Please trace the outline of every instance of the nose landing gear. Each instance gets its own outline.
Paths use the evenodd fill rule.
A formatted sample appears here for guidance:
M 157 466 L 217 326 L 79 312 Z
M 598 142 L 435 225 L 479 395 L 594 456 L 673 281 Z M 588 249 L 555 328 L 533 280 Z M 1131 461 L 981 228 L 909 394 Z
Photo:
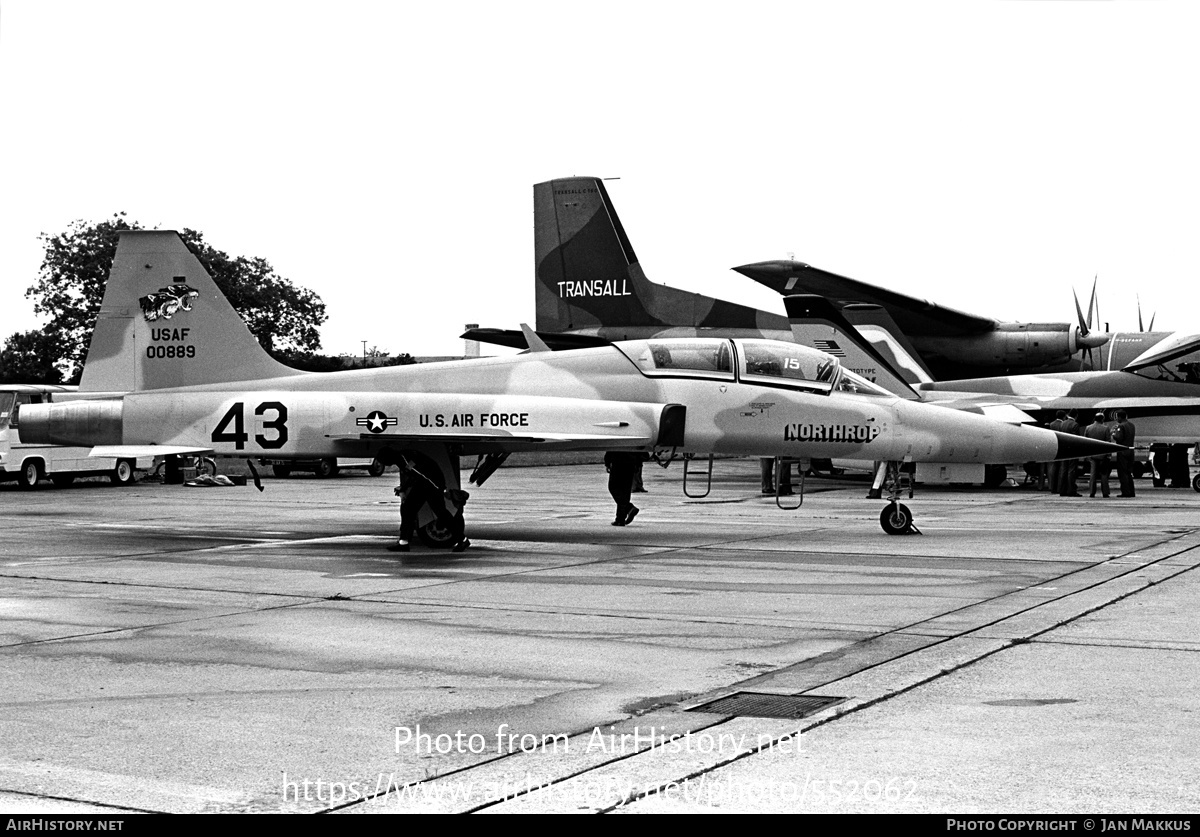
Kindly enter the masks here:
M 889 535 L 922 534 L 914 524 L 912 514 L 908 507 L 899 502 L 901 495 L 906 491 L 910 500 L 913 495 L 913 475 L 901 468 L 901 463 L 896 461 L 880 463 L 872 494 L 877 497 L 881 497 L 883 493 L 877 494 L 873 493 L 880 489 L 886 490 L 888 503 L 880 513 L 880 523 L 884 531 Z

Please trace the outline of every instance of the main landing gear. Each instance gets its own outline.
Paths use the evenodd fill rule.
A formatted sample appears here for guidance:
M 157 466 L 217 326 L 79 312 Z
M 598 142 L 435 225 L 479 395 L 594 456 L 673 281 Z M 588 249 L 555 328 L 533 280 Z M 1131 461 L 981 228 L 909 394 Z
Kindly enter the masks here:
M 867 498 L 882 499 L 883 491 L 887 492 L 888 503 L 880 513 L 880 525 L 888 535 L 922 534 L 914 524 L 911 511 L 907 506 L 899 502 L 901 495 L 906 491 L 910 500 L 913 495 L 913 474 L 903 469 L 899 461 L 890 461 L 878 463 L 875 480 Z

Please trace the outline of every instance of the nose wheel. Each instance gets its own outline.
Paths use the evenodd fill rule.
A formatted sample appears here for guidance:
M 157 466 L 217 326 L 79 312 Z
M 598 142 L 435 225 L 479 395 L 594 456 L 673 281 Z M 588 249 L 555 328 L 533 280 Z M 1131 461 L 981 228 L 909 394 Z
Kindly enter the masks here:
M 880 518 L 881 526 L 888 535 L 921 534 L 914 524 L 911 512 L 907 506 L 898 502 L 891 502 L 881 511 Z

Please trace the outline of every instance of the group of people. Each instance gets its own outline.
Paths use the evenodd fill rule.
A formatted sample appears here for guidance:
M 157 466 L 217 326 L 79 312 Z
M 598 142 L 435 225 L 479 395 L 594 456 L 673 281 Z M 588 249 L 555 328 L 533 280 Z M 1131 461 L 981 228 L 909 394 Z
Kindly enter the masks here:
M 1059 410 L 1055 419 L 1047 425 L 1049 429 L 1122 445 L 1128 449 L 1115 454 L 1120 497 L 1131 498 L 1135 496 L 1133 477 L 1134 454 L 1132 449 L 1136 435 L 1136 429 L 1124 410 L 1117 410 L 1115 423 L 1108 423 L 1103 412 L 1096 413 L 1091 424 L 1084 427 L 1077 421 L 1074 411 Z M 1045 472 L 1049 479 L 1049 490 L 1061 496 L 1075 497 L 1082 496 L 1077 485 L 1079 459 L 1049 462 Z M 1098 486 L 1104 498 L 1110 497 L 1110 478 L 1113 462 L 1108 454 L 1089 457 L 1089 496 L 1095 498 Z

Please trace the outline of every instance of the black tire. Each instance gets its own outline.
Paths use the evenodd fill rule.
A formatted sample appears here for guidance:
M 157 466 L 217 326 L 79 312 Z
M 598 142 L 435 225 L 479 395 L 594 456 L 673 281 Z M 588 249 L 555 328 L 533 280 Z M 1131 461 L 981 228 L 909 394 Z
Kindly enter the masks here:
M 449 528 L 443 526 L 436 520 L 418 529 L 417 534 L 422 543 L 431 548 L 438 549 L 445 549 L 449 548 L 462 539 L 465 528 L 463 518 L 456 517 Z
M 56 488 L 65 488 L 69 486 L 74 482 L 75 476 L 71 474 L 56 474 L 49 477 Z
M 383 475 L 387 467 L 377 458 L 374 458 L 368 467 L 368 474 L 373 477 L 378 477 Z
M 335 459 L 324 458 L 320 460 L 315 464 L 314 471 L 315 475 L 319 478 L 329 478 L 335 476 L 339 470 Z
M 118 460 L 113 470 L 110 474 L 110 480 L 113 485 L 122 486 L 127 486 L 132 484 L 135 479 L 135 475 L 134 464 L 128 460 L 123 459 Z
M 272 472 L 275 477 L 280 478 L 288 478 L 292 472 L 292 468 L 290 464 L 283 464 L 277 463 L 272 466 Z
M 880 523 L 885 532 L 891 535 L 905 534 L 910 531 L 912 524 L 912 516 L 908 507 L 898 502 L 887 504 L 882 511 L 880 517 Z
M 197 460 L 196 475 L 216 476 L 218 472 L 216 463 L 214 459 L 206 457 L 202 457 Z
M 1200 492 L 1200 474 L 1197 474 L 1192 481 L 1192 486 L 1195 491 Z
M 17 481 L 20 488 L 27 490 L 35 488 L 37 484 L 42 477 L 42 466 L 40 460 L 30 459 L 23 462 L 17 476 Z

